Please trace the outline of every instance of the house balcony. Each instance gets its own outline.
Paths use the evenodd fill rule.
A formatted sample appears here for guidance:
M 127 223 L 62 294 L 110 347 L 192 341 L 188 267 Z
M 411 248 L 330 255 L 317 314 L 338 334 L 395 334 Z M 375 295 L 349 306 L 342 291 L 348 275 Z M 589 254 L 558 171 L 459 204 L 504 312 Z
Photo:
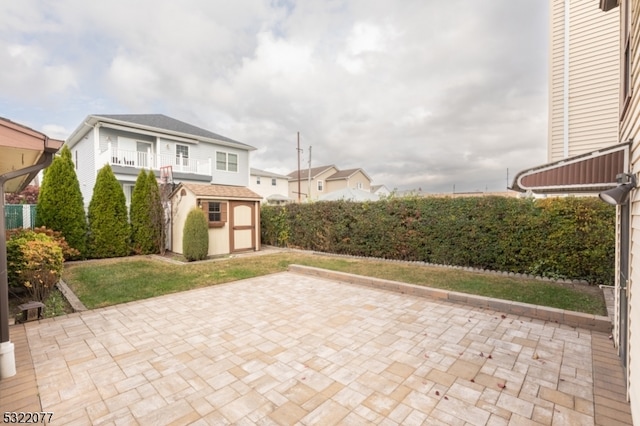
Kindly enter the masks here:
M 160 170 L 161 167 L 172 166 L 173 173 L 174 172 L 212 176 L 213 168 L 213 163 L 211 158 L 205 159 L 172 155 L 161 155 L 153 154 L 149 151 L 145 152 L 129 150 L 125 150 L 109 147 L 107 150 L 99 154 L 99 164 L 109 164 L 113 166 L 132 167 L 130 168 L 141 169 Z

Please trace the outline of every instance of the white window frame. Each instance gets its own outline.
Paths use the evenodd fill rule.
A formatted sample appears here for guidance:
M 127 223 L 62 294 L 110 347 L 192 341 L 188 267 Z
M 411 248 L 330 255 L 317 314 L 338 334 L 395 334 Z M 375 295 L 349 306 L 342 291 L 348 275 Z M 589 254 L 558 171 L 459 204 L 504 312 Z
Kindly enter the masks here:
M 237 173 L 239 168 L 239 155 L 235 153 L 226 152 L 222 151 L 216 151 L 216 171 L 225 171 L 235 173 Z M 224 163 L 217 158 L 221 155 L 224 155 Z M 235 164 L 235 170 L 230 170 L 230 165 L 232 165 Z M 230 161 L 230 157 L 235 157 L 235 163 Z M 224 168 L 221 167 L 222 164 L 224 164 Z
M 261 184 L 261 178 L 262 177 L 258 176 L 256 178 L 256 184 L 259 185 Z
M 180 165 L 180 162 L 179 149 L 186 148 L 186 155 L 182 155 L 182 165 L 184 166 L 188 166 L 189 161 L 190 148 L 188 145 L 182 144 L 177 144 L 176 143 L 175 148 L 176 165 Z
M 317 188 L 318 192 L 323 192 L 324 188 L 324 181 L 322 180 L 318 180 L 317 183 Z
M 271 184 L 272 186 L 276 186 L 277 185 L 277 181 L 276 178 L 272 178 L 271 180 Z

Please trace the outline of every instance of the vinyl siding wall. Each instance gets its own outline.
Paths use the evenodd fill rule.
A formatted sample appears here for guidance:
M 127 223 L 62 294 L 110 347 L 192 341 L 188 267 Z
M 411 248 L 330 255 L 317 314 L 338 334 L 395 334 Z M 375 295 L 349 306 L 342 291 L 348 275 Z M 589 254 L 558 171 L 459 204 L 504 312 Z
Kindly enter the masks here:
M 619 143 L 618 135 L 619 113 L 619 8 L 603 14 L 592 0 L 551 0 L 550 15 L 550 71 L 548 157 L 549 162 L 565 159 L 565 132 L 568 130 L 568 157 L 574 156 Z M 565 6 L 569 3 L 569 36 L 568 129 L 565 128 Z
M 629 395 L 633 419 L 640 422 L 640 190 L 635 189 L 632 193 L 631 217 L 630 280 L 628 287 L 629 320 L 628 342 L 628 365 L 627 372 L 629 379 Z M 632 24 L 633 32 L 631 36 L 632 68 L 632 97 L 621 123 L 621 141 L 633 139 L 631 150 L 631 170 L 637 177 L 640 172 L 640 77 L 640 49 L 638 44 L 640 40 L 640 29 L 639 8 L 632 11 Z M 617 7 L 618 12 L 623 13 L 622 7 Z
M 339 190 L 345 188 L 351 188 L 355 189 L 358 188 L 358 184 L 361 184 L 361 190 L 370 191 L 370 181 L 362 172 L 358 172 L 348 179 L 332 180 L 327 182 L 327 192 L 331 192 Z
M 97 175 L 94 152 L 94 132 L 91 128 L 80 142 L 79 142 L 71 149 L 72 159 L 76 166 L 75 170 L 79 182 L 85 208 L 88 208 L 92 195 Z
M 260 176 L 260 184 L 257 184 L 257 175 L 251 175 L 250 178 L 248 187 L 253 191 L 262 197 L 261 203 L 267 203 L 266 197 L 273 195 L 278 195 L 289 196 L 289 179 L 276 178 L 276 186 L 271 185 L 273 177 L 269 176 Z

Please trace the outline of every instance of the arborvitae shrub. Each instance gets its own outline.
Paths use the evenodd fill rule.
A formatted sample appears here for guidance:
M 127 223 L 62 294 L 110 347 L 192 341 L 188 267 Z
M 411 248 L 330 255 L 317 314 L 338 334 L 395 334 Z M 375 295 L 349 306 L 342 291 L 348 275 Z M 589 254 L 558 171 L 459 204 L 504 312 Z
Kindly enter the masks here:
M 285 244 L 290 247 L 334 253 L 443 264 L 538 275 L 547 277 L 585 280 L 593 284 L 610 284 L 614 282 L 615 236 L 615 208 L 594 197 L 565 197 L 537 200 L 506 197 L 487 196 L 462 198 L 413 197 L 391 198 L 375 202 L 362 203 L 343 201 L 291 204 L 281 207 L 263 206 L 261 213 L 261 230 L 263 240 L 270 244 Z
M 186 219 L 183 231 L 183 237 L 182 244 L 184 257 L 189 261 L 203 260 L 207 257 L 209 245 L 208 224 L 205 214 L 200 208 L 193 208 L 189 213 Z
M 152 253 L 164 253 L 165 245 L 165 212 L 162 203 L 161 191 L 156 177 L 153 171 L 149 170 L 147 175 L 148 199 L 149 221 L 151 230 L 150 235 L 152 242 Z
M 89 223 L 89 249 L 91 257 L 96 258 L 117 257 L 129 255 L 129 239 L 130 235 L 125 195 L 110 166 L 106 164 L 98 173 L 88 213 Z
M 72 258 L 81 258 L 86 255 L 87 247 L 87 224 L 82 195 L 69 148 L 64 145 L 59 156 L 55 157 L 52 164 L 44 170 L 44 175 L 38 198 L 36 221 L 36 226 L 43 226 L 55 231 L 60 231 L 70 246 L 80 253 Z

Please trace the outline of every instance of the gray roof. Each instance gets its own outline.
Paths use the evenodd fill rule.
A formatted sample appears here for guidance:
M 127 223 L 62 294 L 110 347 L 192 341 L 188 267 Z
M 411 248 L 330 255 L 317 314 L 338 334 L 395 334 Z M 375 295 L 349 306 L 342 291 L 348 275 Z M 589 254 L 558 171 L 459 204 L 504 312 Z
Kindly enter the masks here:
M 190 124 L 167 116 L 163 114 L 113 114 L 103 115 L 95 114 L 94 117 L 134 124 L 168 131 L 224 141 L 249 147 L 249 145 L 245 144 L 196 126 Z
M 263 170 L 254 168 L 250 168 L 250 174 L 253 176 L 270 177 L 284 179 L 288 180 L 291 178 L 290 177 L 283 175 Z

